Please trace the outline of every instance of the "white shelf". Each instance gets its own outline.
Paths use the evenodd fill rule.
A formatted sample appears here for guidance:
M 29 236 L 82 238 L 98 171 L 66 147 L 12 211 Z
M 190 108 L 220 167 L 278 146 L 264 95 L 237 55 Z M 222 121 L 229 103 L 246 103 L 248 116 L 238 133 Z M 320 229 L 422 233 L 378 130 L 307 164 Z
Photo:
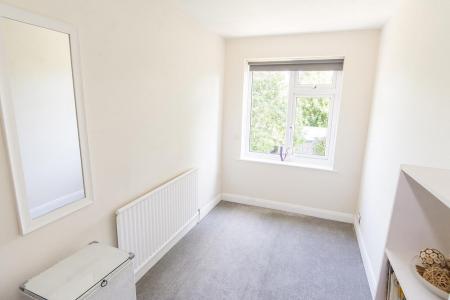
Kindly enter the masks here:
M 402 165 L 391 215 L 385 253 L 408 300 L 434 300 L 441 299 L 427 288 L 417 276 L 411 262 L 414 256 L 421 250 L 429 247 L 438 249 L 446 255 L 450 254 L 450 199 L 450 170 L 409 165 Z M 376 294 L 376 300 L 385 300 L 385 289 L 387 282 L 387 272 L 381 271 L 379 283 Z M 381 269 L 386 270 L 387 265 L 383 265 Z
M 408 300 L 442 300 L 442 299 L 427 289 L 419 280 L 413 272 L 413 269 L 411 265 L 411 261 L 415 254 L 413 253 L 397 253 L 386 248 L 386 254 L 392 267 L 405 295 Z
M 402 171 L 403 171 L 437 198 L 449 208 L 450 208 L 450 170 L 425 167 L 409 165 L 402 165 Z

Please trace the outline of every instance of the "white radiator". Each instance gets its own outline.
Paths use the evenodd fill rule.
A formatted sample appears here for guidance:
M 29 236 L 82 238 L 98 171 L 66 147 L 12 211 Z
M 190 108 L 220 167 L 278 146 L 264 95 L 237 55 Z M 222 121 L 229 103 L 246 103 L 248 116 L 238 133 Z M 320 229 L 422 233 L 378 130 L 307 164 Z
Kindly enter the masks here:
M 133 261 L 136 282 L 180 239 L 199 221 L 198 198 L 198 170 L 192 169 L 169 181 L 161 186 L 137 199 L 125 206 L 117 210 L 116 214 L 117 226 L 118 244 L 119 248 L 135 254 Z

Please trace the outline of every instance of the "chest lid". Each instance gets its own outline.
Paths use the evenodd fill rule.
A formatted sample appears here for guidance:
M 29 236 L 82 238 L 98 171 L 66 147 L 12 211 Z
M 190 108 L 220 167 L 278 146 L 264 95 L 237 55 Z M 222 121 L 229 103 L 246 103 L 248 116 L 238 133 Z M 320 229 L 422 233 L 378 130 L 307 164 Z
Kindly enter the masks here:
M 96 243 L 92 243 L 46 270 L 38 275 L 27 281 L 22 287 L 25 292 L 33 294 L 49 300 L 76 299 L 94 286 L 128 260 L 130 256 L 127 252 L 113 247 Z

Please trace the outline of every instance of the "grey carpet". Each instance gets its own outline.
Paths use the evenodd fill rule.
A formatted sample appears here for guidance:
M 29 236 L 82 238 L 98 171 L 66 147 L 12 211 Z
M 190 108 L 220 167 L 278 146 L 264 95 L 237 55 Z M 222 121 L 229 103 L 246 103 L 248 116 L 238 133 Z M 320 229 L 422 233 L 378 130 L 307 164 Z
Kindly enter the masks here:
M 371 299 L 368 285 L 352 225 L 309 217 L 287 214 L 267 209 L 222 202 L 160 260 L 137 284 L 137 300 L 181 299 L 185 300 L 194 299 L 315 299 L 325 300 L 354 299 L 358 300 Z

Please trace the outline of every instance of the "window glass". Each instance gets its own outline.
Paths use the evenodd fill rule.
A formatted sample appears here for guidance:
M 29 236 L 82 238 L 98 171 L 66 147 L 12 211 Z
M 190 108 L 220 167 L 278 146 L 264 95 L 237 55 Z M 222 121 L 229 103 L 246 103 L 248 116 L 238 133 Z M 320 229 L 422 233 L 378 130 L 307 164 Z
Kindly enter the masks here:
M 334 150 L 336 138 L 336 112 L 339 108 L 340 97 L 339 92 L 342 81 L 342 75 L 340 71 L 298 71 L 282 65 L 276 65 L 276 68 L 269 64 L 262 67 L 256 65 L 250 65 L 249 71 L 250 83 L 248 97 L 248 107 L 245 131 L 242 137 L 243 144 L 241 157 L 245 159 L 285 163 L 289 165 L 294 165 L 332 169 L 334 164 Z
M 321 156 L 326 156 L 327 148 L 328 123 L 331 99 L 328 97 L 297 97 L 296 102 L 293 145 L 295 154 Z
M 251 106 L 249 148 L 250 152 L 279 154 L 279 146 L 284 145 L 286 130 L 288 103 L 289 78 L 290 73 L 286 71 L 277 72 L 273 71 L 253 71 L 252 75 Z
M 301 71 L 299 72 L 298 73 L 298 81 L 300 85 L 325 85 L 330 86 L 334 85 L 335 75 L 335 71 Z

